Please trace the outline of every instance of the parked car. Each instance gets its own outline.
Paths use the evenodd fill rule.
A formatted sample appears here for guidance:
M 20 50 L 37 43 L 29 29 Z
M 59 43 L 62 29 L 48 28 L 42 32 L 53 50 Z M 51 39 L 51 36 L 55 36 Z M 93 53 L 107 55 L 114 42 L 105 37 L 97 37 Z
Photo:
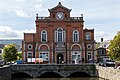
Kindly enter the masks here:
M 17 60 L 17 64 L 22 64 L 22 60 Z
M 99 63 L 100 66 L 104 66 L 107 67 L 105 66 L 110 67 L 114 67 L 115 65 L 115 61 L 111 60 L 107 58 L 105 58 L 100 62 Z

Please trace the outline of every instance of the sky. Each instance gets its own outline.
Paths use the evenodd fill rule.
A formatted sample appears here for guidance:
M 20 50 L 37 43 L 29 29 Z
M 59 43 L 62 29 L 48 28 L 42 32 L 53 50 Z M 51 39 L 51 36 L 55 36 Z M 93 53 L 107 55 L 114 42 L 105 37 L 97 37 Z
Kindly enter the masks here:
M 103 38 L 105 42 L 105 40 L 112 40 L 117 33 L 119 30 L 120 32 L 120 0 L 0 0 L 0 39 L 23 39 L 23 33 L 35 33 L 36 28 L 35 23 L 36 14 L 38 13 L 38 15 L 42 17 L 42 16 L 46 17 L 49 16 L 49 12 L 48 9 L 55 7 L 60 1 L 62 5 L 70 9 L 72 9 L 71 13 L 71 17 L 80 17 L 82 13 L 83 14 L 83 18 L 85 22 L 84 24 L 84 28 L 93 29 L 94 27 L 94 33 L 95 31 L 94 38 L 95 36 L 95 41 L 98 42 Z

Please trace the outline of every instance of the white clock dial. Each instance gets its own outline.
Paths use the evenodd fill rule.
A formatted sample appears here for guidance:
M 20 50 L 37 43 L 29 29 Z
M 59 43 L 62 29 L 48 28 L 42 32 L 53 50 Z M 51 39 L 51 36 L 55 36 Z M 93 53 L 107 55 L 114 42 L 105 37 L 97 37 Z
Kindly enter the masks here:
M 58 12 L 56 15 L 56 17 L 58 20 L 62 20 L 64 18 L 64 14 L 62 12 Z

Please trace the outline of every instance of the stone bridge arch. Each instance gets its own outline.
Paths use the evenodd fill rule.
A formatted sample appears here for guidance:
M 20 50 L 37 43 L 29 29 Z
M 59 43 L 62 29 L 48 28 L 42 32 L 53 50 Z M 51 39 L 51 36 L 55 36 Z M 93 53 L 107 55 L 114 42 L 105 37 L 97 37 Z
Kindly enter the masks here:
M 91 74 L 87 73 L 89 72 L 81 71 L 74 71 L 76 72 L 72 72 L 68 77 L 68 78 L 73 77 L 91 77 Z
M 44 76 L 47 76 L 49 78 L 57 78 L 55 77 L 60 78 L 64 77 L 65 76 L 56 71 L 43 71 L 41 72 L 35 77 L 40 78 L 44 78 Z
M 15 72 L 11 73 L 11 78 L 32 78 L 33 77 L 30 73 L 26 72 L 22 72 L 24 71 L 20 72 Z

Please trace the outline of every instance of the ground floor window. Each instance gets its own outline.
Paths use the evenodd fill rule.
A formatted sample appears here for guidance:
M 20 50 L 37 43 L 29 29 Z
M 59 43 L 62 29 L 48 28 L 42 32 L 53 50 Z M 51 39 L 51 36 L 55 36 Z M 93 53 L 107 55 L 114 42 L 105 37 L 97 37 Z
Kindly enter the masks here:
M 32 58 L 33 56 L 32 52 L 28 52 L 27 54 L 28 58 Z
M 49 60 L 48 53 L 39 53 L 39 58 L 43 59 L 43 61 L 48 61 Z
M 81 54 L 78 52 L 73 52 L 72 55 L 72 60 L 74 61 L 76 59 L 81 60 Z
M 87 52 L 87 58 L 88 60 L 92 60 L 92 52 Z

